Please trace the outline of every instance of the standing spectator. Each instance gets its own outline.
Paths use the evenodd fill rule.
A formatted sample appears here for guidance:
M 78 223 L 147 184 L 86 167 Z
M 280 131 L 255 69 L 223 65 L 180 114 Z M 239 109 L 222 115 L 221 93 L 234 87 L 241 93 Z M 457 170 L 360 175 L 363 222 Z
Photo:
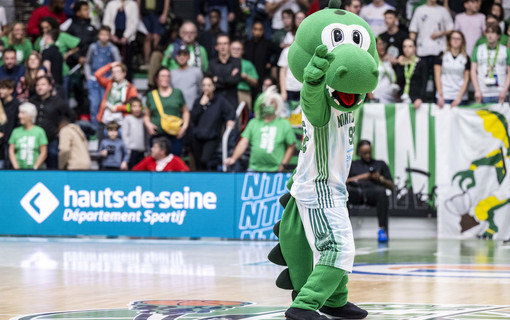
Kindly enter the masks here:
M 0 81 L 0 97 L 4 112 L 6 117 L 1 130 L 3 134 L 4 148 L 0 148 L 1 153 L 0 158 L 6 159 L 5 160 L 3 168 L 9 168 L 8 146 L 8 142 L 11 134 L 15 127 L 19 126 L 19 118 L 18 120 L 19 108 L 20 102 L 16 99 L 13 98 L 14 88 L 14 81 L 10 79 L 5 79 Z
M 273 30 L 271 40 L 275 48 L 279 49 L 274 53 L 279 57 L 281 50 L 281 46 L 286 36 L 290 32 L 295 32 L 297 28 L 295 25 L 295 12 L 290 9 L 286 9 L 281 12 L 282 18 L 283 28 L 278 30 Z
M 0 80 L 7 79 L 11 79 L 15 82 L 16 86 L 19 84 L 20 78 L 24 75 L 25 71 L 24 65 L 18 65 L 16 62 L 16 51 L 12 48 L 8 48 L 3 51 L 3 66 L 0 67 Z
M 362 4 L 360 0 L 348 0 L 342 2 L 346 11 L 348 11 L 357 15 L 360 15 L 361 7 L 362 9 Z
M 58 130 L 59 120 L 65 117 L 69 119 L 73 119 L 72 112 L 63 99 L 56 95 L 53 95 L 53 79 L 48 76 L 43 76 L 36 79 L 36 96 L 29 101 L 37 107 L 37 118 L 35 124 L 43 128 L 46 134 L 48 141 L 48 156 L 46 160 L 47 169 L 58 169 Z
M 505 25 L 505 13 L 501 3 L 497 3 L 495 2 L 491 5 L 489 13 L 497 18 L 498 22 L 498 24 L 500 27 L 502 31 L 502 33 L 506 33 L 504 31 L 506 30 Z
M 226 35 L 220 35 L 217 39 L 216 49 L 218 53 L 218 57 L 210 62 L 208 73 L 212 75 L 216 91 L 216 94 L 224 96 L 234 111 L 238 104 L 237 87 L 241 79 L 241 59 L 231 57 L 230 52 L 230 38 Z
M 112 34 L 112 41 L 118 47 L 123 58 L 124 63 L 127 65 L 127 79 L 131 82 L 133 74 L 133 46 L 139 21 L 139 11 L 137 3 L 133 0 L 113 0 L 108 2 L 104 11 L 103 24 L 110 27 Z
M 485 23 L 486 27 L 490 24 L 498 24 L 498 21 L 496 17 L 490 14 L 487 14 L 486 16 Z M 499 42 L 501 44 L 507 47 L 510 43 L 508 35 L 502 32 Z M 487 43 L 487 38 L 484 31 L 484 35 L 479 38 L 478 39 L 475 44 L 475 48 L 481 44 Z
M 111 122 L 115 122 L 121 126 L 124 118 L 124 115 L 130 112 L 128 102 L 131 98 L 139 96 L 137 90 L 133 84 L 126 79 L 127 69 L 124 64 L 117 62 L 113 62 L 97 70 L 94 75 L 100 85 L 106 90 L 102 100 L 97 117 L 98 122 L 101 124 L 107 124 Z M 98 133 L 100 138 L 102 137 L 103 131 L 100 124 Z M 111 71 L 111 78 L 107 78 L 105 74 Z
M 410 39 L 405 39 L 403 45 L 404 55 L 399 57 L 398 62 L 396 66 L 397 82 L 400 88 L 400 92 L 402 102 L 407 103 L 413 103 L 415 110 L 419 108 L 425 99 L 426 84 L 428 79 L 428 75 L 427 64 L 420 58 L 416 56 L 416 46 L 414 40 Z
M 8 139 L 6 139 L 6 134 L 8 122 L 7 115 L 4 108 L 2 103 L 0 101 L 0 169 L 4 169 L 6 167 L 5 164 L 6 154 L 5 150 L 8 143 Z
M 7 26 L 7 21 L 5 8 L 2 6 L 0 6 L 0 34 L 3 36 L 5 34 L 6 30 L 5 30 Z
M 122 138 L 130 156 L 128 164 L 128 168 L 131 169 L 144 158 L 146 147 L 145 141 L 146 142 L 145 130 L 143 118 L 143 108 L 142 101 L 138 98 L 133 98 L 129 101 L 131 108 L 131 113 L 125 117 L 122 132 Z
M 252 89 L 255 89 L 257 86 L 259 77 L 256 70 L 254 65 L 249 61 L 242 58 L 244 51 L 243 44 L 239 41 L 233 41 L 230 46 L 231 57 L 241 59 L 241 80 L 238 85 L 238 101 L 244 101 L 249 109 L 250 111 L 252 108 Z
M 372 159 L 372 148 L 371 143 L 367 140 L 361 140 L 357 145 L 357 154 L 361 159 L 353 161 L 350 170 L 348 179 L 346 181 L 349 198 L 349 202 L 356 205 L 365 204 L 371 206 L 376 206 L 379 226 L 378 237 L 378 242 L 387 242 L 389 233 L 388 230 L 388 218 L 389 200 L 386 191 L 387 189 L 393 191 L 394 186 L 391 174 L 387 164 L 383 161 Z
M 282 12 L 287 9 L 291 10 L 295 13 L 301 9 L 300 6 L 307 10 L 309 3 L 307 0 L 266 0 L 266 11 L 270 17 L 272 15 L 272 26 L 273 32 L 280 30 L 284 28 L 284 24 L 282 20 Z
M 60 120 L 58 129 L 59 131 L 59 143 L 58 166 L 60 170 L 90 170 L 91 166 L 91 161 L 88 149 L 88 141 L 83 131 L 78 125 L 71 123 L 69 119 L 64 117 Z
M 208 59 L 216 58 L 217 54 L 215 49 L 216 43 L 217 38 L 219 34 L 224 33 L 220 27 L 221 17 L 221 12 L 217 9 L 212 9 L 209 13 L 210 28 L 206 30 L 201 31 L 198 36 L 197 41 L 207 50 Z
M 171 70 L 171 86 L 182 91 L 187 106 L 190 111 L 194 102 L 200 92 L 203 75 L 202 71 L 196 67 L 189 66 L 190 54 L 186 46 L 181 46 L 177 54 L 176 60 L 179 66 L 177 69 Z
M 387 3 L 383 0 L 373 0 L 372 3 L 362 7 L 359 15 L 369 24 L 372 29 L 375 36 L 377 36 L 387 31 L 385 23 L 385 18 L 384 16 L 386 11 L 391 10 L 395 10 L 395 8 Z
M 202 79 L 202 87 L 203 95 L 196 99 L 191 114 L 191 120 L 193 124 L 192 141 L 191 147 L 195 163 L 198 170 L 216 171 L 218 166 L 221 162 L 216 156 L 216 152 L 221 140 L 221 129 L 224 124 L 229 127 L 234 128 L 235 110 L 224 97 L 215 93 L 215 85 L 213 79 L 207 75 Z
M 48 141 L 44 130 L 40 127 L 34 124 L 37 116 L 37 112 L 36 108 L 33 104 L 25 102 L 19 106 L 19 121 L 21 126 L 13 130 L 9 140 L 9 159 L 14 170 L 23 169 L 39 169 L 45 160 L 47 155 L 47 149 Z
M 297 80 L 292 73 L 289 68 L 288 61 L 288 55 L 289 47 L 283 49 L 277 64 L 280 68 L 279 77 L 281 94 L 285 102 L 287 100 L 300 102 L 300 91 L 302 87 L 302 83 Z
M 16 22 L 11 25 L 6 36 L 4 36 L 0 39 L 3 41 L 5 48 L 11 48 L 15 49 L 16 53 L 16 61 L 18 65 L 24 63 L 32 51 L 32 45 L 30 40 L 25 37 L 25 25 L 21 22 Z
M 204 14 L 214 9 L 218 10 L 221 14 L 221 19 L 220 28 L 224 33 L 229 34 L 229 23 L 234 21 L 235 17 L 233 0 L 194 0 L 194 6 L 195 14 L 197 21 L 200 26 L 204 26 L 204 30 L 209 30 L 211 25 L 209 18 L 206 16 Z
M 121 61 L 121 57 L 117 47 L 110 42 L 111 32 L 110 28 L 106 26 L 102 26 L 99 30 L 98 35 L 98 39 L 95 43 L 91 44 L 87 52 L 86 58 L 86 62 L 84 66 L 84 70 L 87 81 L 88 98 L 90 103 L 90 116 L 92 125 L 96 130 L 98 127 L 97 116 L 101 102 L 104 96 L 105 92 L 104 88 L 99 83 L 94 75 L 96 71 L 110 63 Z M 107 76 L 108 72 L 104 75 Z
M 29 56 L 25 64 L 25 74 L 21 77 L 19 82 L 16 88 L 17 99 L 23 102 L 27 101 L 36 95 L 35 88 L 36 79 L 40 76 L 47 75 L 46 69 L 42 63 L 42 57 L 40 53 L 33 51 Z
M 181 155 L 183 147 L 183 138 L 189 126 L 190 114 L 185 102 L 182 91 L 171 86 L 171 75 L 169 70 L 161 67 L 156 74 L 154 81 L 157 85 L 157 89 L 152 91 L 147 95 L 146 102 L 147 107 L 145 111 L 144 123 L 150 136 L 155 137 L 163 136 L 169 139 L 172 144 L 172 153 L 178 156 Z M 163 130 L 161 123 L 163 114 L 173 116 L 180 118 L 183 122 L 177 133 L 169 133 Z
M 113 121 L 106 124 L 107 135 L 107 139 L 103 139 L 100 144 L 99 148 L 101 159 L 101 169 L 111 171 L 126 170 L 128 169 L 129 153 L 123 141 L 119 137 L 119 131 L 120 125 Z
M 65 4 L 65 0 L 51 0 L 47 6 L 43 6 L 39 8 L 34 10 L 31 15 L 27 24 L 27 34 L 35 38 L 40 35 L 39 23 L 41 19 L 45 17 L 49 17 L 53 18 L 57 21 L 59 25 L 65 22 L 66 16 L 64 12 Z
M 178 51 L 182 45 L 186 46 L 190 53 L 189 65 L 200 68 L 204 73 L 208 68 L 208 56 L 205 48 L 196 41 L 197 31 L 195 24 L 190 21 L 184 21 L 179 31 L 179 35 L 180 39 L 169 45 L 167 49 L 165 50 L 163 59 L 161 65 L 171 70 L 178 68 L 178 65 L 175 59 Z
M 80 39 L 77 53 L 71 56 L 70 57 L 69 65 L 74 66 L 78 63 L 82 65 L 85 63 L 88 49 L 90 45 L 96 41 L 98 32 L 95 27 L 91 24 L 89 3 L 86 1 L 80 0 L 74 4 L 73 9 L 74 15 L 68 28 L 64 30 L 61 25 L 60 30 Z
M 459 31 L 453 31 L 448 37 L 447 50 L 436 60 L 434 68 L 434 77 L 437 90 L 436 92 L 437 104 L 441 109 L 445 104 L 449 104 L 453 107 L 467 104 L 467 90 L 469 83 L 471 64 L 469 57 L 466 52 L 466 42 L 463 34 Z
M 258 21 L 254 21 L 252 28 L 252 38 L 245 43 L 244 58 L 252 62 L 253 63 L 260 78 L 270 75 L 271 65 L 271 57 L 273 53 L 273 48 L 271 42 L 264 37 L 264 31 L 263 24 Z
M 428 70 L 432 75 L 433 65 L 436 57 L 446 49 L 446 37 L 453 29 L 453 21 L 448 11 L 442 6 L 437 5 L 437 0 L 427 0 L 426 4 L 417 8 L 414 14 L 409 27 L 410 34 L 410 38 L 416 41 L 417 45 L 417 54 L 426 64 Z M 428 79 L 429 73 L 426 74 Z
M 485 33 L 487 40 L 487 44 L 481 44 L 473 49 L 471 69 L 471 79 L 475 92 L 475 100 L 479 103 L 502 103 L 506 101 L 510 84 L 510 52 L 509 48 L 499 43 L 501 35 L 501 30 L 497 24 L 488 24 Z
M 278 117 L 283 111 L 283 100 L 280 95 L 276 92 L 276 87 L 273 87 L 264 93 L 263 101 L 260 107 L 260 117 L 251 119 L 242 134 L 242 138 L 238 143 L 233 153 L 233 155 L 225 160 L 225 165 L 229 166 L 234 164 L 246 150 L 251 145 L 248 170 L 259 172 L 280 172 L 284 171 L 294 153 L 296 140 L 295 134 L 288 120 Z
M 64 60 L 62 55 L 56 45 L 56 42 L 58 38 L 59 30 L 57 29 L 53 29 L 48 32 L 43 36 L 45 43 L 45 48 L 42 52 L 43 65 L 48 72 L 49 75 L 53 78 L 54 82 L 54 87 L 61 98 L 65 98 L 65 95 L 63 91 L 63 70 Z
M 170 0 L 137 0 L 141 15 L 143 24 L 144 24 L 148 32 L 145 36 L 144 45 L 144 59 L 146 67 L 148 68 L 151 53 L 154 48 L 158 47 L 161 37 L 165 32 L 165 24 L 166 26 L 170 5 Z
M 379 77 L 378 84 L 375 90 L 371 93 L 367 94 L 367 97 L 372 100 L 382 103 L 393 103 L 397 100 L 395 98 L 396 75 L 389 58 L 387 52 L 387 45 L 379 36 L 376 40 L 376 48 L 379 58 Z
M 272 35 L 271 22 L 269 18 L 265 9 L 266 5 L 266 0 L 240 0 L 240 7 L 242 11 L 246 16 L 246 33 L 249 39 L 251 39 L 253 35 L 253 25 L 255 21 L 259 21 L 263 27 L 263 34 L 266 40 L 270 40 Z
M 460 31 L 465 36 L 466 42 L 466 50 L 469 55 L 471 54 L 475 45 L 476 41 L 483 35 L 485 28 L 485 16 L 479 12 L 480 6 L 480 2 L 477 0 L 464 0 L 464 7 L 466 11 L 464 13 L 460 13 L 455 16 L 455 24 L 454 29 Z
M 379 37 L 388 45 L 387 49 L 387 53 L 389 57 L 392 64 L 395 65 L 399 56 L 403 55 L 403 49 L 402 47 L 403 41 L 409 37 L 408 33 L 404 31 L 399 28 L 397 12 L 393 10 L 387 10 L 384 14 L 384 20 L 388 31 L 382 33 Z
M 164 137 L 155 138 L 151 150 L 151 155 L 146 157 L 140 162 L 133 167 L 133 171 L 146 171 L 167 172 L 171 171 L 176 172 L 180 172 L 189 171 L 188 167 L 179 157 L 174 155 L 171 153 L 172 147 L 170 141 Z

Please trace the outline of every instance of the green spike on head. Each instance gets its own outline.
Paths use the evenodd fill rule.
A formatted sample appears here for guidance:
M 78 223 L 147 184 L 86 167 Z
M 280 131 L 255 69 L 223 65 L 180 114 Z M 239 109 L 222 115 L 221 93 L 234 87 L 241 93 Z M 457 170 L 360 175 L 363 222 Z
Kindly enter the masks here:
M 336 9 L 340 9 L 341 7 L 341 0 L 330 0 L 328 6 L 328 8 Z

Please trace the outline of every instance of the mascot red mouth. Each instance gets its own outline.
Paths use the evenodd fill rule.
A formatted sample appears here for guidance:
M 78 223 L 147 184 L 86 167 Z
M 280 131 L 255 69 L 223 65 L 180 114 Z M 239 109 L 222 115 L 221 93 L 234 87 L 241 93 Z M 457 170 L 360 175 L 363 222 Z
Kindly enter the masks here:
M 359 98 L 359 94 L 346 93 L 338 91 L 333 89 L 328 86 L 329 87 L 327 87 L 331 97 L 334 99 L 335 103 L 342 106 L 346 108 L 349 108 L 353 106 L 357 102 Z

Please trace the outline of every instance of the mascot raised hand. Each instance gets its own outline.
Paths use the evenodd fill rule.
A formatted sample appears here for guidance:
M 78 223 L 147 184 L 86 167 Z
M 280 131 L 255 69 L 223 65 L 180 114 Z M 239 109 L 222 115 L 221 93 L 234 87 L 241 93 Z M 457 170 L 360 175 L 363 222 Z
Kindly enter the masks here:
M 355 130 L 353 113 L 362 103 L 367 93 L 375 89 L 378 79 L 378 61 L 375 38 L 369 25 L 358 16 L 340 9 L 340 1 L 330 0 L 328 7 L 311 15 L 304 20 L 297 31 L 295 41 L 289 49 L 289 67 L 294 76 L 303 84 L 301 92 L 301 104 L 303 115 L 303 139 L 297 167 L 288 184 L 290 192 L 280 200 L 285 209 L 281 221 L 276 224 L 274 230 L 280 242 L 269 254 L 269 260 L 277 264 L 288 266 L 275 281 L 278 287 L 292 290 L 293 303 L 285 314 L 288 319 L 329 319 L 316 310 L 334 319 L 364 319 L 367 315 L 366 311 L 347 301 L 347 289 L 348 275 L 352 270 L 355 252 L 353 234 L 346 204 L 348 196 L 345 183 L 349 172 L 354 150 L 353 144 Z

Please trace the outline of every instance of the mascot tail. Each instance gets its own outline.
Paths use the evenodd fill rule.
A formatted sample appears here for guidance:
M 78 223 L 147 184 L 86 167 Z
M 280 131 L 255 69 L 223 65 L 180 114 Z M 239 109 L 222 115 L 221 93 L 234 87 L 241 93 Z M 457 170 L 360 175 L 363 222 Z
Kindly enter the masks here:
M 281 266 L 288 266 L 281 273 L 276 280 L 276 286 L 282 289 L 288 290 L 292 290 L 292 300 L 296 297 L 300 290 L 306 282 L 313 269 L 313 253 L 309 246 L 295 200 L 288 192 L 280 198 L 280 203 L 285 209 L 281 220 L 276 223 L 273 229 L 274 234 L 279 238 L 279 243 L 272 249 L 268 255 L 269 261 Z

